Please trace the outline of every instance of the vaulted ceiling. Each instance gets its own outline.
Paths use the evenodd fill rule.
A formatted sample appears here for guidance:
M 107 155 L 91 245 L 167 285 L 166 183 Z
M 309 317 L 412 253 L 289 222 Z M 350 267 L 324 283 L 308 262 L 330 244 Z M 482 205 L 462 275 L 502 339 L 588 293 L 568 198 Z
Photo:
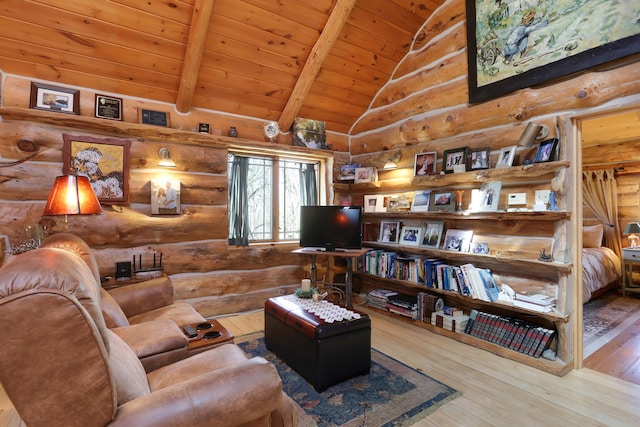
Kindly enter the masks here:
M 3 0 L 0 4 L 0 70 L 30 78 L 175 104 L 178 111 L 185 113 L 194 108 L 202 108 L 279 122 L 282 129 L 288 129 L 295 116 L 325 121 L 329 131 L 346 133 L 359 116 L 365 112 L 376 93 L 388 80 L 397 64 L 410 48 L 414 36 L 443 0 L 63 0 Z

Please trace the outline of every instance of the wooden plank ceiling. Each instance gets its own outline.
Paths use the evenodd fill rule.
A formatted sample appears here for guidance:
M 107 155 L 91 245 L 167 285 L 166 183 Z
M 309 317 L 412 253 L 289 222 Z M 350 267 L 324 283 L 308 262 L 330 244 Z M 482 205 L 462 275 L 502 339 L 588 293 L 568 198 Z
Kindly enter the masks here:
M 99 0 L 3 0 L 0 10 L 0 69 L 5 72 L 42 80 L 175 104 L 178 111 L 185 112 L 196 107 L 263 119 L 279 121 L 281 128 L 288 129 L 295 116 L 325 121 L 329 131 L 347 133 L 357 118 L 367 110 L 371 101 L 409 49 L 416 33 L 443 0 Z

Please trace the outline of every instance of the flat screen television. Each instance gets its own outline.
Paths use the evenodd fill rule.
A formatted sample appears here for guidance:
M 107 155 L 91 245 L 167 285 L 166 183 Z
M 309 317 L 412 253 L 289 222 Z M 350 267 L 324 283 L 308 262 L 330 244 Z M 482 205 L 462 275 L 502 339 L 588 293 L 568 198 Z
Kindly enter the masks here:
M 361 207 L 329 206 L 301 206 L 301 213 L 300 246 L 310 248 L 318 248 L 333 251 L 341 249 L 360 249 L 362 241 L 361 224 Z

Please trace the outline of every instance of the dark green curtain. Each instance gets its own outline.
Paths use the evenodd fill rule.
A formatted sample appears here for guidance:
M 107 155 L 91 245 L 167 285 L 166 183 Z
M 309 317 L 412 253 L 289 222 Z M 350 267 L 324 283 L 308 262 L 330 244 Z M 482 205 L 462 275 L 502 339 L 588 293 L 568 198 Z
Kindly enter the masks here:
M 318 192 L 316 174 L 316 164 L 300 164 L 300 175 L 301 201 L 303 206 L 310 206 L 317 205 L 318 201 Z
M 229 178 L 228 212 L 229 218 L 229 244 L 239 246 L 249 246 L 249 241 L 248 201 L 247 186 L 249 158 L 234 155 Z

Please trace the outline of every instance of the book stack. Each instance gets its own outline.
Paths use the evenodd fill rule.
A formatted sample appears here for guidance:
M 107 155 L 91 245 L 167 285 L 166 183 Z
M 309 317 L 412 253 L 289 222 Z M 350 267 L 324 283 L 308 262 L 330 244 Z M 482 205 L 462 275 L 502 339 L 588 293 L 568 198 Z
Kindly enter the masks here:
M 420 292 L 417 296 L 418 304 L 418 314 L 417 319 L 426 322 L 430 324 L 431 320 L 432 313 L 441 309 L 444 307 L 444 303 L 442 299 L 435 295 L 424 292 Z
M 397 292 L 383 289 L 376 289 L 370 291 L 367 296 L 367 303 L 371 306 L 378 309 L 387 310 L 387 297 L 397 295 Z
M 417 297 L 399 294 L 388 297 L 386 306 L 387 310 L 391 312 L 402 316 L 411 318 L 412 319 L 416 319 L 418 314 L 418 301 Z
M 541 312 L 550 312 L 556 304 L 556 298 L 541 294 L 537 294 L 527 295 L 529 294 L 516 293 L 513 303 L 515 307 L 523 308 L 534 311 Z
M 519 319 L 491 314 L 472 310 L 464 332 L 473 336 L 519 352 L 537 358 L 550 346 L 556 334 L 556 330 L 541 327 Z
M 432 313 L 431 321 L 432 325 L 443 328 L 450 331 L 460 333 L 464 332 L 469 320 L 469 316 L 464 314 L 461 309 L 451 309 L 446 312 L 444 310 L 438 311 Z

